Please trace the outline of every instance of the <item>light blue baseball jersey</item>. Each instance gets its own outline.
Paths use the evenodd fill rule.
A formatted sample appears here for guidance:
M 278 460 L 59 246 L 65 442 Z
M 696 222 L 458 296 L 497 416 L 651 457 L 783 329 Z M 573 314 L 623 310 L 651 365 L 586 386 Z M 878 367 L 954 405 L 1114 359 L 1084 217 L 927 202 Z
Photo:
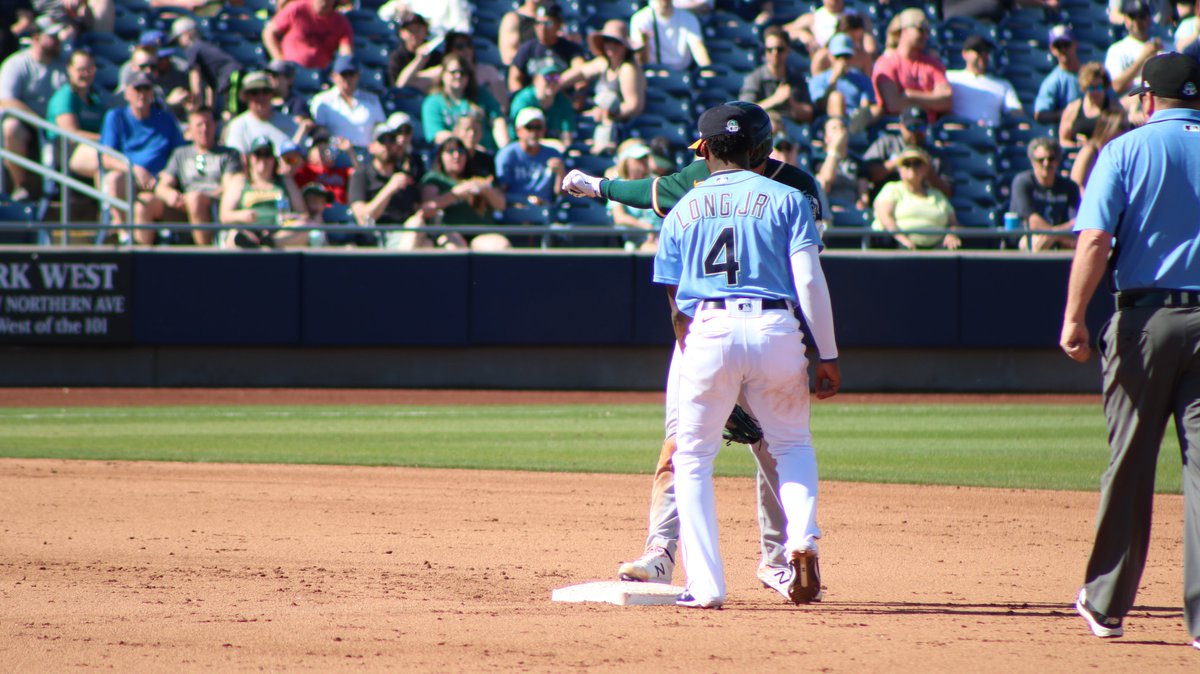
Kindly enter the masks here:
M 670 210 L 664 221 L 655 260 L 653 282 L 677 286 L 676 303 L 684 315 L 693 316 L 700 300 L 734 297 L 797 300 L 789 259 L 791 254 L 809 246 L 822 244 L 807 200 L 801 192 L 750 171 L 737 170 L 715 173 L 692 190 Z
M 1159 109 L 1145 125 L 1117 138 L 1104 147 L 1089 178 L 1083 201 L 1076 219 L 1075 232 L 1097 228 L 1114 236 L 1117 255 L 1113 278 L 1117 290 L 1151 289 L 1200 290 L 1200 111 L 1184 109 Z

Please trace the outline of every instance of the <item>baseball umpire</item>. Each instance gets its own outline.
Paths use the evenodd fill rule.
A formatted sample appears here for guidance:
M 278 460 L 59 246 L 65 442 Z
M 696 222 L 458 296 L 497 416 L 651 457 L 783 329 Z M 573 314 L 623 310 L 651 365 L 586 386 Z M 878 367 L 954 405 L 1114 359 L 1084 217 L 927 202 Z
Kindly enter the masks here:
M 1187 56 L 1171 53 L 1153 57 L 1144 67 L 1142 84 L 1130 94 L 1140 96 L 1149 122 L 1106 145 L 1096 162 L 1074 227 L 1079 235 L 1069 282 L 1067 302 L 1060 343 L 1067 356 L 1082 363 L 1090 357 L 1089 334 L 1084 321 L 1086 308 L 1107 269 L 1116 293 L 1117 310 L 1100 337 L 1105 412 L 1112 458 L 1102 480 L 1095 540 L 1075 607 L 1097 637 L 1118 637 L 1123 635 L 1123 618 L 1133 606 L 1148 549 L 1157 456 L 1168 418 L 1174 415 L 1183 458 L 1183 486 L 1186 505 L 1184 541 L 1184 617 L 1196 648 L 1200 648 L 1200 63 Z
M 755 148 L 750 130 L 755 113 L 744 107 L 725 104 L 706 110 L 698 122 L 701 140 L 698 149 L 713 173 L 674 207 L 664 221 L 654 267 L 654 283 L 666 284 L 680 352 L 678 402 L 678 449 L 673 457 L 680 527 L 688 585 L 676 603 L 688 607 L 713 608 L 724 604 L 726 589 L 718 542 L 712 470 L 730 408 L 741 397 L 756 411 L 778 473 L 780 499 L 786 518 L 786 549 L 793 574 L 788 596 L 798 604 L 819 600 L 821 592 L 816 545 L 817 466 L 809 428 L 809 394 L 804 341 L 794 309 L 798 304 L 825 359 L 815 369 L 818 396 L 834 395 L 840 382 L 829 295 L 819 261 L 820 235 L 804 194 L 749 170 Z
M 648 534 L 642 556 L 619 565 L 618 576 L 627 580 L 669 583 L 672 577 L 679 534 L 679 522 L 675 499 L 673 457 L 676 447 L 678 369 L 679 351 L 677 346 L 671 360 L 666 390 L 665 437 L 660 453 L 652 486 Z M 793 574 L 785 552 L 785 519 L 778 495 L 778 477 L 773 460 L 753 417 L 735 409 L 727 424 L 727 439 L 749 445 L 759 467 L 756 474 L 762 557 L 757 576 L 764 585 L 787 597 Z M 641 180 L 613 180 L 590 176 L 578 170 L 571 171 L 564 179 L 563 190 L 574 196 L 605 198 L 638 208 L 652 208 L 660 215 L 664 215 L 693 188 L 710 176 L 705 160 L 697 160 L 677 174 Z M 744 109 L 748 114 L 747 123 L 754 149 L 750 157 L 752 170 L 801 192 L 806 199 L 815 219 L 820 220 L 825 211 L 823 195 L 816 180 L 808 173 L 796 167 L 768 158 L 772 148 L 772 129 L 770 119 L 760 106 L 745 101 L 732 101 L 727 104 Z

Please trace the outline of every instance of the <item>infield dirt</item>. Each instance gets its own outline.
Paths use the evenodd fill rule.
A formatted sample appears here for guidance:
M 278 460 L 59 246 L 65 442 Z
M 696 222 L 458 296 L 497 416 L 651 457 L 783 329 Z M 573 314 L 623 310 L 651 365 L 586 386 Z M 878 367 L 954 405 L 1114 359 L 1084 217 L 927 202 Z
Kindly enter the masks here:
M 835 672 L 916 671 L 960 672 L 1199 671 L 1200 652 L 1189 647 L 1180 607 L 1182 497 L 1158 496 L 1149 565 L 1123 640 L 1093 638 L 1071 606 L 1090 543 L 1097 494 L 823 482 L 820 516 L 824 603 L 796 608 L 760 586 L 754 575 L 758 551 L 751 479 L 718 479 L 717 490 L 731 601 L 721 611 L 551 603 L 553 588 L 611 577 L 618 562 L 641 552 L 649 477 L 349 467 L 0 460 L 0 671 L 559 671 L 570 670 L 723 672 L 777 669 Z

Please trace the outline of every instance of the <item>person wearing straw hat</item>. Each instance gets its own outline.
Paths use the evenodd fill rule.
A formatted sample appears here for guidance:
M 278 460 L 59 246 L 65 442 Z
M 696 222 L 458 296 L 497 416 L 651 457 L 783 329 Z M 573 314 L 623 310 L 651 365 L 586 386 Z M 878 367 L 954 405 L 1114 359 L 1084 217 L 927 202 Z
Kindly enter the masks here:
M 647 82 L 642 68 L 637 65 L 634 52 L 628 40 L 628 24 L 620 19 L 607 20 L 601 30 L 588 35 L 588 44 L 595 57 L 581 66 L 570 68 L 561 78 L 560 85 L 566 89 L 582 81 L 594 81 L 593 107 L 581 113 L 596 122 L 592 152 L 598 154 L 612 149 L 623 134 L 621 124 L 639 116 L 645 110 Z
M 233 148 L 246 155 L 250 152 L 250 145 L 257 138 L 264 137 L 269 139 L 277 148 L 290 141 L 298 141 L 304 133 L 293 118 L 271 106 L 274 92 L 274 84 L 269 73 L 259 71 L 247 74 L 242 80 L 240 96 L 247 107 L 246 111 L 237 116 L 225 127 L 223 144 Z

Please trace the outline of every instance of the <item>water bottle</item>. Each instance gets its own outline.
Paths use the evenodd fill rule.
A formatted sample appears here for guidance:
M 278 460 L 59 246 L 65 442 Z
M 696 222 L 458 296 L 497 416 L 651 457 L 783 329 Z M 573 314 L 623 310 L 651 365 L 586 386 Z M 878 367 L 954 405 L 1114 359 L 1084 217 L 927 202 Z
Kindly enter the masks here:
M 1021 226 L 1019 214 L 1013 212 L 1006 212 L 1003 217 L 1004 229 L 1007 231 L 1012 231 L 1019 230 Z
M 286 214 L 290 212 L 291 205 L 286 193 L 281 193 L 276 202 L 276 225 L 282 227 L 284 224 Z

